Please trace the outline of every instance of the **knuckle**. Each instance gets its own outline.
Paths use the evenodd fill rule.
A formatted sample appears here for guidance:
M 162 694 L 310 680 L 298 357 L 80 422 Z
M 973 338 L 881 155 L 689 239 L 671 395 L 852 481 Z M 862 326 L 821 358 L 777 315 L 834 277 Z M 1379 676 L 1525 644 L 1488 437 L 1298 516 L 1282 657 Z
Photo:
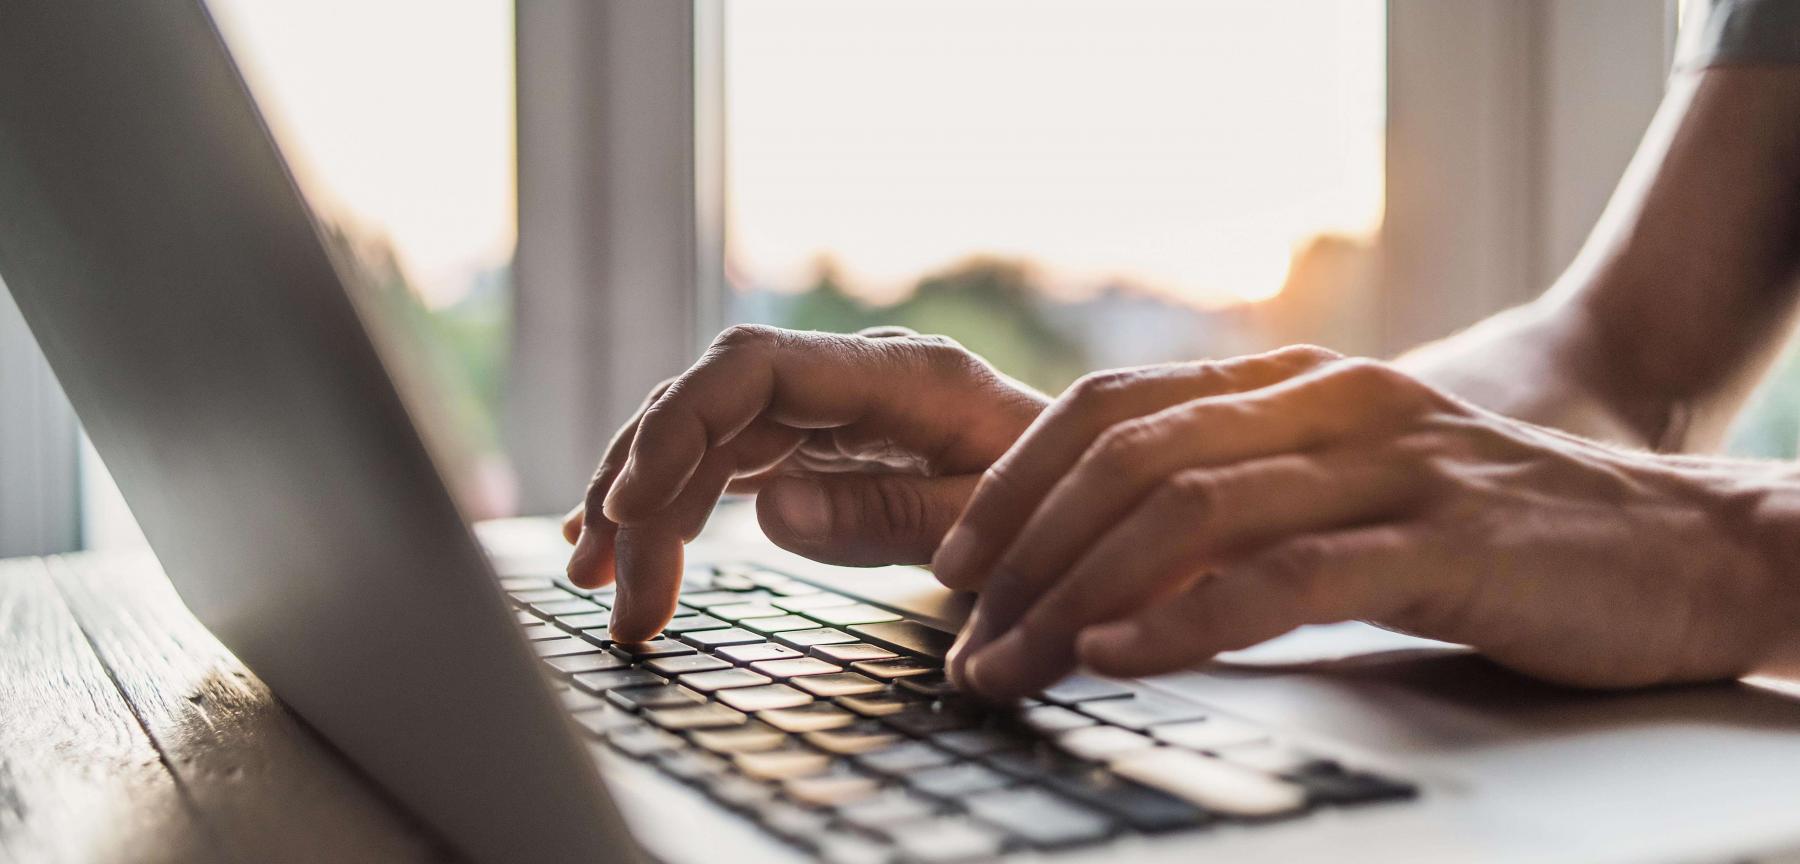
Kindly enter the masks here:
M 974 377 L 987 369 L 985 363 L 955 340 L 949 337 L 940 335 L 914 335 L 905 340 L 927 372 L 939 378 L 961 379 Z
M 1332 364 L 1330 378 L 1356 398 L 1373 400 L 1377 403 L 1392 407 L 1403 407 L 1426 404 L 1431 392 L 1428 387 L 1412 376 L 1387 363 L 1369 358 L 1356 357 L 1343 359 Z
M 1260 575 L 1272 589 L 1279 591 L 1306 610 L 1324 609 L 1329 584 L 1324 575 L 1327 570 L 1326 563 L 1330 553 L 1327 543 L 1317 538 L 1299 538 L 1285 543 L 1260 557 L 1257 567 Z
M 1129 390 L 1139 381 L 1141 376 L 1134 370 L 1114 369 L 1098 371 L 1084 375 L 1070 386 L 1066 398 L 1068 402 L 1081 407 L 1099 407 L 1110 403 Z
M 712 348 L 714 353 L 733 351 L 766 349 L 777 341 L 781 332 L 779 328 L 758 324 L 735 324 L 725 329 L 715 338 Z
M 1268 356 L 1272 359 L 1300 369 L 1309 369 L 1344 360 L 1345 355 L 1327 348 L 1310 344 L 1296 344 L 1277 349 Z
M 1148 448 L 1154 447 L 1158 428 L 1145 418 L 1133 418 L 1110 426 L 1097 437 L 1082 460 L 1087 468 L 1103 477 L 1129 476 L 1144 463 L 1143 455 Z
M 1158 492 L 1158 505 L 1174 509 L 1189 519 L 1202 520 L 1218 506 L 1219 482 L 1215 472 L 1204 469 L 1188 469 L 1176 473 L 1167 479 Z

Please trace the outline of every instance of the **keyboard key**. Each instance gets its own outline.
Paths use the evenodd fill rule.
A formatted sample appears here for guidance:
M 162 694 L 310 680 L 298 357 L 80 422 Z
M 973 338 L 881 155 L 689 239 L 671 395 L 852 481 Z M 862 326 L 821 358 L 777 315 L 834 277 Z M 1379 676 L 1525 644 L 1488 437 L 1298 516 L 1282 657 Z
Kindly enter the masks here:
M 572 713 L 604 707 L 606 703 L 602 701 L 597 697 L 582 691 L 570 689 L 565 687 L 557 694 L 566 710 Z
M 875 795 L 836 808 L 836 814 L 844 822 L 855 827 L 870 831 L 877 831 L 932 817 L 937 811 L 937 804 L 931 800 L 910 792 L 903 787 L 896 787 Z
M 856 642 L 856 638 L 842 631 L 832 628 L 817 628 L 806 630 L 785 631 L 774 635 L 774 641 L 803 652 L 815 646 Z
M 977 757 L 1006 750 L 1029 749 L 1035 745 L 1037 739 L 1006 730 L 990 729 L 958 729 L 932 735 L 929 739 L 934 745 L 966 757 Z
M 1044 782 L 1058 792 L 1109 814 L 1139 831 L 1153 833 L 1193 827 L 1212 821 L 1212 815 L 1192 804 L 1164 792 L 1123 779 L 1102 767 L 1084 766 L 1076 770 L 1055 772 L 1047 776 Z
M 1038 789 L 1026 787 L 978 794 L 965 799 L 965 806 L 978 818 L 1014 834 L 1033 846 L 1053 848 L 1100 840 L 1111 834 L 1115 823 L 1106 816 Z
M 670 636 L 678 637 L 684 634 L 697 631 L 725 629 L 731 627 L 729 623 L 707 615 L 688 615 L 672 619 L 663 629 L 664 633 Z
M 945 658 L 955 638 L 954 634 L 931 628 L 919 622 L 907 620 L 899 620 L 890 622 L 855 625 L 845 628 L 851 633 L 873 643 L 906 654 L 920 656 L 940 661 Z
M 845 606 L 857 603 L 854 599 L 837 594 L 816 592 L 795 596 L 779 597 L 770 601 L 771 605 L 793 612 L 837 606 Z
M 661 675 L 672 677 L 679 675 L 733 668 L 731 663 L 714 656 L 702 654 L 690 654 L 682 656 L 673 656 L 654 659 L 644 664 L 644 668 Z
M 1067 708 L 1054 705 L 1043 705 L 1023 710 L 1018 718 L 1022 724 L 1043 734 L 1052 735 L 1072 729 L 1095 725 L 1097 721 L 1090 717 Z
M 533 625 L 539 623 L 540 619 L 535 615 L 528 611 L 522 610 L 515 610 L 514 614 L 516 622 L 522 625 Z
M 776 617 L 756 618 L 747 618 L 740 621 L 740 626 L 751 631 L 771 635 L 783 632 L 812 629 L 816 628 L 816 623 L 808 619 L 795 615 L 785 615 Z
M 1215 758 L 1176 748 L 1163 747 L 1152 750 L 1140 750 L 1119 756 L 1110 762 L 1112 770 L 1126 778 L 1187 800 L 1212 812 L 1243 817 L 1270 817 L 1298 811 L 1306 805 L 1306 793 L 1301 786 Z
M 579 688 L 598 695 L 612 689 L 627 687 L 657 686 L 666 683 L 663 678 L 645 670 L 627 668 L 623 669 L 576 674 L 571 681 Z
M 752 721 L 740 726 L 717 729 L 696 730 L 690 734 L 690 739 L 695 745 L 711 752 L 723 755 L 770 750 L 783 745 L 788 739 L 788 735 L 756 721 Z
M 766 712 L 778 709 L 797 709 L 812 702 L 812 697 L 782 683 L 769 685 L 721 690 L 714 695 L 719 701 L 741 711 L 750 712 Z
M 879 646 L 860 642 L 818 645 L 811 648 L 809 652 L 812 656 L 840 664 L 847 664 L 859 662 L 892 659 L 898 656 L 892 652 Z
M 735 622 L 750 618 L 769 618 L 783 616 L 783 611 L 765 603 L 737 603 L 711 606 L 706 609 L 707 614 L 718 619 Z
M 713 797 L 729 807 L 741 810 L 752 810 L 765 806 L 775 800 L 775 793 L 772 788 L 737 775 L 733 773 L 727 773 L 706 782 L 706 789 Z
M 602 612 L 560 616 L 555 619 L 555 624 L 568 631 L 578 633 L 583 630 L 605 628 L 610 625 L 611 612 L 607 611 Z
M 801 844 L 808 844 L 814 836 L 824 833 L 828 829 L 829 817 L 823 814 L 781 801 L 775 801 L 757 808 L 753 812 L 754 819 L 778 835 Z M 793 782 L 803 782 L 805 778 Z
M 841 672 L 827 675 L 809 676 L 793 679 L 792 684 L 818 697 L 852 696 L 881 692 L 886 687 L 881 682 L 853 672 Z
M 553 602 L 561 600 L 577 599 L 568 593 L 556 588 L 532 589 L 531 590 L 513 591 L 508 592 L 511 598 L 518 603 L 528 605 L 536 603 Z
M 632 727 L 641 727 L 642 723 L 625 711 L 612 706 L 605 706 L 599 709 L 578 712 L 573 715 L 576 722 L 593 734 L 604 737 L 616 730 Z
M 922 703 L 907 710 L 882 717 L 883 722 L 913 737 L 930 737 L 944 732 L 970 728 L 979 724 L 979 718 L 958 712 L 937 711 L 924 708 Z
M 1104 762 L 1121 754 L 1152 749 L 1156 747 L 1155 741 L 1145 736 L 1122 728 L 1104 726 L 1096 726 L 1070 730 L 1057 737 L 1054 742 L 1057 747 L 1079 758 L 1096 762 Z
M 835 729 L 804 733 L 803 739 L 809 744 L 825 752 L 843 756 L 854 755 L 884 749 L 900 742 L 900 737 L 891 730 L 867 718 L 847 726 Z
M 1078 710 L 1102 721 L 1133 730 L 1142 731 L 1156 724 L 1204 720 L 1210 712 L 1194 704 L 1157 695 L 1139 694 L 1127 698 L 1092 700 L 1078 704 Z
M 1417 788 L 1409 783 L 1383 777 L 1372 773 L 1346 770 L 1330 762 L 1330 768 L 1318 767 L 1287 778 L 1304 788 L 1309 801 L 1316 804 L 1347 805 L 1411 798 L 1417 794 Z
M 565 632 L 551 625 L 539 623 L 522 628 L 522 631 L 528 641 L 536 642 L 564 638 L 568 635 Z
M 950 696 L 957 692 L 955 687 L 942 672 L 935 672 L 927 675 L 907 677 L 899 679 L 894 683 L 900 688 L 929 698 L 938 699 Z
M 539 602 L 531 604 L 532 611 L 543 617 L 556 617 L 566 615 L 600 613 L 606 609 L 588 600 L 565 596 L 561 599 L 545 602 Z
M 800 658 L 802 653 L 786 646 L 760 642 L 753 644 L 722 647 L 716 653 L 720 656 L 739 664 L 747 665 L 763 661 Z
M 739 753 L 732 756 L 732 761 L 745 776 L 755 780 L 776 781 L 817 774 L 825 771 L 830 764 L 832 758 L 822 753 L 794 745 L 779 749 L 750 753 Z
M 1148 730 L 1152 736 L 1162 742 L 1190 749 L 1211 751 L 1266 742 L 1271 738 L 1267 732 L 1244 722 L 1214 715 L 1205 720 L 1154 726 Z
M 589 628 L 581 631 L 576 635 L 584 641 L 599 648 L 609 649 L 614 643 L 608 628 Z
M 894 855 L 890 849 L 860 835 L 846 831 L 840 831 L 820 836 L 813 841 L 821 860 L 829 864 L 888 864 L 894 860 Z
M 900 615 L 863 603 L 856 603 L 851 605 L 826 607 L 804 610 L 802 614 L 829 626 L 840 627 L 900 620 Z
M 751 591 L 759 587 L 756 582 L 743 573 L 735 572 L 719 572 L 714 575 L 711 581 L 711 586 L 715 591 L 746 592 Z
M 858 765 L 884 775 L 896 776 L 949 764 L 956 760 L 952 754 L 919 741 L 904 741 L 886 749 L 862 754 L 854 757 Z
M 680 635 L 681 640 L 702 650 L 712 650 L 719 647 L 764 642 L 765 637 L 740 628 L 733 627 L 725 629 L 711 629 L 687 632 Z
M 731 667 L 719 670 L 682 675 L 678 680 L 681 685 L 703 693 L 711 693 L 732 688 L 757 686 L 771 683 L 771 678 L 742 668 Z
M 658 729 L 640 726 L 617 729 L 608 734 L 606 740 L 614 747 L 625 754 L 638 758 L 643 758 L 654 754 L 675 750 L 685 746 L 680 738 Z
M 692 646 L 670 639 L 655 639 L 650 641 L 631 643 L 615 643 L 610 647 L 613 652 L 637 661 L 642 661 L 658 658 L 694 654 L 695 650 Z
M 582 639 L 573 637 L 566 637 L 559 639 L 532 643 L 532 647 L 539 657 L 548 658 L 557 657 L 594 652 L 598 650 L 594 645 Z
M 919 792 L 942 799 L 958 799 L 970 795 L 1008 787 L 1016 782 L 1010 776 L 978 763 L 951 764 L 903 775 L 902 781 Z
M 835 807 L 866 799 L 874 795 L 880 788 L 875 778 L 846 767 L 841 767 L 841 763 L 824 772 L 806 777 L 793 778 L 783 782 L 783 791 L 791 798 L 804 804 L 817 807 Z
M 680 595 L 680 602 L 687 606 L 699 609 L 709 609 L 716 606 L 725 606 L 771 600 L 775 596 L 765 591 L 734 592 L 726 591 L 711 591 Z
M 1327 765 L 1335 765 L 1331 760 L 1287 745 L 1270 741 L 1262 743 L 1236 747 L 1222 747 L 1217 750 L 1216 755 L 1224 760 L 1262 773 L 1280 775 L 1291 775 L 1318 770 Z
M 551 581 L 545 578 L 531 577 L 506 577 L 498 580 L 501 587 L 509 592 L 520 592 L 547 589 L 552 587 Z
M 923 697 L 910 693 L 890 691 L 884 694 L 861 696 L 845 696 L 834 700 L 841 706 L 862 716 L 877 717 L 888 716 L 917 708 L 926 701 Z
M 605 671 L 624 668 L 628 663 L 624 659 L 612 654 L 597 651 L 593 653 L 547 658 L 546 663 L 557 671 L 566 675 L 570 675 L 588 672 Z
M 1042 697 L 1047 701 L 1067 706 L 1099 699 L 1121 698 L 1133 695 L 1132 691 L 1121 685 L 1100 679 L 1078 674 L 1069 677 L 1045 690 Z
M 1002 852 L 1004 836 L 990 828 L 963 817 L 945 817 L 900 825 L 884 832 L 898 847 L 907 860 L 927 864 L 947 864 L 992 858 Z
M 672 684 L 659 684 L 646 686 L 615 688 L 606 691 L 606 698 L 616 706 L 629 711 L 639 711 L 651 709 L 678 707 L 703 703 L 703 699 L 686 689 Z
M 753 670 L 779 680 L 783 680 L 803 676 L 837 673 L 843 671 L 841 667 L 812 657 L 794 657 L 794 658 L 760 661 L 750 665 Z
M 913 658 L 897 658 L 888 660 L 858 662 L 851 665 L 852 670 L 871 677 L 889 681 L 910 676 L 925 675 L 941 671 L 941 665 Z
M 723 776 L 729 769 L 728 764 L 722 759 L 712 754 L 690 750 L 677 750 L 659 753 L 655 757 L 656 766 L 668 774 L 686 782 L 701 783 Z
M 759 712 L 757 717 L 772 726 L 790 733 L 799 733 L 837 728 L 849 725 L 857 719 L 857 715 L 826 702 L 812 702 L 808 704 L 788 708 L 766 709 Z M 725 695 L 735 695 L 751 692 L 746 690 L 728 691 Z M 811 696 L 799 695 L 810 700 Z M 782 686 L 784 690 L 793 690 Z
M 719 728 L 740 725 L 748 721 L 747 715 L 722 704 L 714 703 L 702 703 L 695 705 L 670 708 L 652 709 L 645 712 L 645 716 L 654 724 L 670 731 L 686 731 L 698 729 Z

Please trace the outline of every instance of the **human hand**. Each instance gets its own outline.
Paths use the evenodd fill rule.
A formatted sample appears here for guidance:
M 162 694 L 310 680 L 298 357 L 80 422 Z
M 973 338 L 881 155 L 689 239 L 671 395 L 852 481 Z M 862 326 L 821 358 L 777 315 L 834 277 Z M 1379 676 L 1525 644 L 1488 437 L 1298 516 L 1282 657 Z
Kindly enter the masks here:
M 654 390 L 636 416 L 613 437 L 583 500 L 565 519 L 562 529 L 575 548 L 567 571 L 572 581 L 590 587 L 620 582 L 610 629 L 616 639 L 633 642 L 655 635 L 675 611 L 684 543 L 697 535 L 723 492 L 758 492 L 758 520 L 773 541 L 784 548 L 825 562 L 858 565 L 926 562 L 965 503 L 982 470 L 1009 447 L 1048 401 L 1045 397 L 1006 377 L 949 339 L 886 327 L 851 336 L 738 325 L 725 331 L 691 369 Z
M 1082 663 L 1100 673 L 1130 676 L 1172 671 L 1308 624 L 1362 619 L 1407 632 L 1472 645 L 1502 665 L 1551 681 L 1580 686 L 1620 687 L 1732 677 L 1758 665 L 1800 620 L 1792 580 L 1783 581 L 1768 550 L 1784 542 L 1765 527 L 1769 487 L 1713 464 L 1609 448 L 1477 409 L 1386 365 L 1303 347 L 1219 363 L 1186 364 L 1098 374 L 1070 388 L 988 472 L 934 561 L 937 577 L 954 588 L 982 590 L 976 611 L 951 654 L 951 674 L 964 689 L 999 700 L 1032 694 Z

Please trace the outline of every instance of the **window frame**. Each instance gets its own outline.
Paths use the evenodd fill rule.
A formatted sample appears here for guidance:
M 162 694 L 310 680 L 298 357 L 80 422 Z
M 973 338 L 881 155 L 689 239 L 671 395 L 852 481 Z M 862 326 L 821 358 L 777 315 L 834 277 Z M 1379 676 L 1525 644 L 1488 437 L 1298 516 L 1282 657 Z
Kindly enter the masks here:
M 647 4 L 621 0 L 536 0 L 518 5 L 519 243 L 515 269 L 517 311 L 507 423 L 523 512 L 551 512 L 573 502 L 609 435 L 658 380 L 681 371 L 723 322 L 723 8 L 719 0 Z M 1674 33 L 1676 3 L 1635 0 L 1388 0 L 1387 211 L 1379 242 L 1383 276 L 1377 311 L 1379 353 L 1392 354 L 1537 296 L 1567 263 L 1602 209 L 1662 94 Z M 643 177 L 678 177 L 687 181 L 644 184 Z M 1608 95 L 1600 112 L 1590 105 L 1599 92 Z

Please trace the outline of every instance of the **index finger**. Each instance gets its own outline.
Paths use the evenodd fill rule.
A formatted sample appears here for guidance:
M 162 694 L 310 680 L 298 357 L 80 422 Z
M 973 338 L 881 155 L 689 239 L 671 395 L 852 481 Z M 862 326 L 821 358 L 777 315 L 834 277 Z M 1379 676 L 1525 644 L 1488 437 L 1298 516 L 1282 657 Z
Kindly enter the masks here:
M 1214 395 L 1248 391 L 1274 384 L 1339 358 L 1335 353 L 1309 346 L 1296 346 L 1219 362 L 1186 363 L 1102 373 L 1085 378 L 1033 423 L 1017 443 L 986 472 L 959 521 L 947 536 L 932 564 L 936 577 L 950 587 L 971 591 L 979 585 L 1043 499 L 1106 429 L 1129 418 L 1151 414 L 1175 404 Z
M 604 514 L 615 524 L 647 518 L 679 496 L 707 452 L 728 443 L 759 415 L 799 429 L 840 427 L 875 418 L 888 423 L 895 443 L 923 453 L 942 454 L 948 464 L 974 457 L 957 451 L 971 426 L 993 422 L 993 418 L 974 415 L 978 401 L 964 398 L 998 374 L 953 343 L 928 337 L 872 338 L 742 325 L 731 328 L 645 412 L 623 468 L 604 500 Z

